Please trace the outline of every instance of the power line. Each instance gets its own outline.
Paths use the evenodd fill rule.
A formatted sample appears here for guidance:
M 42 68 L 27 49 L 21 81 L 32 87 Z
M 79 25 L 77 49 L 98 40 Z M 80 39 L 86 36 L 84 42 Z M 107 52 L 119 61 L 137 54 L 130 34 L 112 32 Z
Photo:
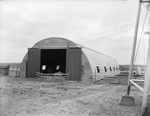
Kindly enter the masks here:
M 118 29 L 129 26 L 134 24 L 136 23 L 131 23 L 118 27 L 114 28 L 110 30 L 103 32 L 92 35 L 82 38 L 74 40 L 75 41 L 81 40 L 82 39 L 83 40 L 88 38 L 89 37 L 98 35 L 103 34 L 110 32 L 115 31 Z
M 143 54 L 144 58 L 143 56 L 144 64 L 145 65 L 146 65 L 145 60 L 145 38 L 143 38 Z
M 100 38 L 95 39 L 88 41 L 82 43 L 82 44 L 85 43 L 96 41 L 98 40 L 107 38 L 112 36 L 117 35 L 124 32 L 128 31 L 129 30 L 126 30 L 122 31 L 112 34 L 111 35 Z
M 93 49 L 86 47 L 80 44 L 76 43 L 78 45 L 94 52 L 97 52 L 98 53 L 106 56 L 112 58 L 111 56 L 104 54 L 100 52 L 99 51 L 93 50 Z M 117 33 L 112 34 L 106 37 L 104 37 L 100 39 L 106 38 L 111 36 L 119 34 L 129 30 L 125 30 Z M 128 25 L 134 24 L 134 23 L 131 23 L 120 27 L 118 27 L 109 31 L 106 32 L 103 32 L 103 33 L 106 33 L 119 28 L 122 28 L 122 27 L 128 26 Z M 90 41 L 93 41 L 93 40 L 90 40 Z M 87 43 L 87 42 L 84 42 L 84 43 Z M 97 40 L 97 39 L 96 39 Z M 95 40 L 94 40 L 95 41 Z M 89 42 L 89 41 L 88 42 Z M 114 59 L 114 58 L 113 58 Z
M 107 55 L 95 50 L 84 46 L 80 44 L 76 43 L 78 45 L 85 48 L 86 49 L 90 50 L 97 53 L 104 55 L 108 57 L 112 58 L 111 56 Z M 115 58 L 113 58 L 113 59 L 114 59 Z

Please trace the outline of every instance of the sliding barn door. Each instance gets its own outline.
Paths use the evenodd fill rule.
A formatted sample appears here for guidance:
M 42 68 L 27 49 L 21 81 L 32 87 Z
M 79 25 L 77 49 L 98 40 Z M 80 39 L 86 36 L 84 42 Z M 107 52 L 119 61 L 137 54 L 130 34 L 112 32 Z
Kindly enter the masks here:
M 66 72 L 70 73 L 69 74 L 69 80 L 80 81 L 81 81 L 81 48 L 71 48 L 67 49 L 66 66 Z
M 41 59 L 40 55 L 40 51 L 41 53 L 40 49 L 36 48 L 29 48 L 28 51 L 28 55 L 27 70 L 27 77 L 35 78 L 35 74 L 36 72 L 40 72 L 40 57 Z

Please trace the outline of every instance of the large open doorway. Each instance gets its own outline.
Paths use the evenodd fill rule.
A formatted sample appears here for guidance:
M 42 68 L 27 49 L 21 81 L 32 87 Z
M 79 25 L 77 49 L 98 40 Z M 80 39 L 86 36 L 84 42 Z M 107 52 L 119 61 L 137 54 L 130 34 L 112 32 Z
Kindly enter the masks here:
M 42 49 L 41 52 L 41 72 L 44 73 L 54 73 L 59 72 L 66 73 L 66 49 Z

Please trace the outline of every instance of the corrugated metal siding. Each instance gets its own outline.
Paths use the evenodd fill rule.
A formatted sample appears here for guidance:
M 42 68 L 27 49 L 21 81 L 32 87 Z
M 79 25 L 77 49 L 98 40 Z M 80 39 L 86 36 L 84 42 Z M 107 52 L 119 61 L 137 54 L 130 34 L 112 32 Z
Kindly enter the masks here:
M 27 70 L 27 77 L 35 77 L 35 73 L 38 72 L 40 72 L 40 49 L 36 48 L 31 48 L 29 49 L 28 50 L 28 55 Z
M 81 48 L 71 48 L 67 49 L 67 56 L 66 61 L 67 59 L 66 64 L 67 62 L 66 66 L 67 73 L 68 71 L 69 73 L 69 80 L 81 81 Z

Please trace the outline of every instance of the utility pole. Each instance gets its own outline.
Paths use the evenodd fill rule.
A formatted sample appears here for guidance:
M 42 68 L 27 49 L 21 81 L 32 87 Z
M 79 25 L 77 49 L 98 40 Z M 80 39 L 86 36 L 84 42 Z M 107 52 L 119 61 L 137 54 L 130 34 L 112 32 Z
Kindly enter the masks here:
M 149 34 L 148 32 L 149 36 L 148 49 L 147 57 L 146 72 L 145 76 L 144 91 L 143 95 L 142 108 L 142 116 L 148 116 L 149 115 L 148 112 L 149 114 L 148 109 L 148 102 L 149 98 L 150 84 L 150 14 L 149 17 Z M 149 6 L 150 4 L 150 3 L 148 4 Z M 148 6 L 147 7 L 148 9 Z

